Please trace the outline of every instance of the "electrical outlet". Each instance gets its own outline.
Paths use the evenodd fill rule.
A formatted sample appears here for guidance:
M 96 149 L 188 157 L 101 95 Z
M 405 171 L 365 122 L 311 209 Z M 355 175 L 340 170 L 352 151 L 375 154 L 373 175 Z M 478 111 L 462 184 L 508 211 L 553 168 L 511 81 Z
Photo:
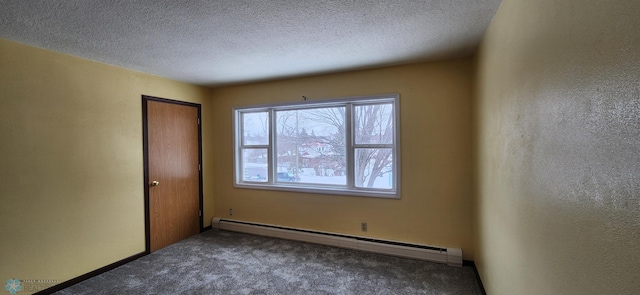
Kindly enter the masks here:
M 361 231 L 363 232 L 367 232 L 367 224 L 366 222 L 362 222 L 361 225 Z
M 233 209 L 229 209 L 229 215 L 232 216 L 233 214 Z

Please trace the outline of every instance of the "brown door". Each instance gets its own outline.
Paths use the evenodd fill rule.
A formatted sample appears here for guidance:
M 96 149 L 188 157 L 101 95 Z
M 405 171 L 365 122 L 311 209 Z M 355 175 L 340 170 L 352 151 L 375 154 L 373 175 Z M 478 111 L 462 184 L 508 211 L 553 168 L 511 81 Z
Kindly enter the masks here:
M 201 205 L 200 148 L 199 105 L 177 102 L 143 96 L 143 109 L 146 113 L 145 135 L 146 139 L 145 151 L 147 160 L 145 178 L 146 185 L 147 233 L 147 251 L 152 252 L 200 232 L 201 223 L 200 216 Z

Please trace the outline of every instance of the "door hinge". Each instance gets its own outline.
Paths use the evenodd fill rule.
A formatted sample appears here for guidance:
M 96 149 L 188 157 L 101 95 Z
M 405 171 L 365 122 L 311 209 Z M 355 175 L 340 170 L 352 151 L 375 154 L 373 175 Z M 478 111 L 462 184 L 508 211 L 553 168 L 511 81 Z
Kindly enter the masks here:
M 199 210 L 199 215 L 201 218 L 202 214 L 202 210 Z
M 197 119 L 197 124 L 200 125 L 200 118 Z
M 198 170 L 201 171 L 201 164 L 198 165 Z

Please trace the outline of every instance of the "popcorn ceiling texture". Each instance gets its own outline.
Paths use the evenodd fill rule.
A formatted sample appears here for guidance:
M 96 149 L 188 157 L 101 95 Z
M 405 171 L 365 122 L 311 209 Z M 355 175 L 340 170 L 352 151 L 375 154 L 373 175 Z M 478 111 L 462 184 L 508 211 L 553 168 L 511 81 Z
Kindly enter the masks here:
M 378 0 L 348 1 L 283 0 L 277 1 L 207 1 L 203 0 L 137 1 L 78 1 L 62 0 L 42 1 L 0 0 L 0 37 L 68 54 L 190 83 L 213 86 L 226 84 L 331 72 L 465 56 L 473 54 L 501 0 L 480 0 L 382 1 Z

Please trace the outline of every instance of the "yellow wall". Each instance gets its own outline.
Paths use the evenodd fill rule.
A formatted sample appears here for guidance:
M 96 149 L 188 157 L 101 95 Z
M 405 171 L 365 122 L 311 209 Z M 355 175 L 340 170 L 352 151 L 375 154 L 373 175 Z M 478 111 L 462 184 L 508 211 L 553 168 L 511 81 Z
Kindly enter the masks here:
M 202 103 L 203 111 L 205 227 L 212 216 L 464 249 L 464 259 L 475 260 L 488 294 L 633 294 L 640 290 L 640 109 L 640 35 L 639 0 L 596 1 L 504 0 L 485 36 L 474 62 L 470 58 L 218 88 L 211 90 L 14 43 L 0 39 L 0 238 L 0 278 L 40 279 L 65 281 L 116 261 L 144 251 L 144 229 L 142 171 L 141 94 Z M 233 106 L 299 101 L 303 95 L 312 100 L 399 92 L 401 109 L 402 195 L 401 200 L 242 189 L 233 188 L 232 113 Z M 368 222 L 368 233 L 359 231 L 362 221 Z
M 504 0 L 486 34 L 478 55 L 476 99 L 474 103 L 477 148 L 477 240 L 476 263 L 488 294 L 640 294 L 640 79 L 640 0 L 600 1 Z
M 213 89 L 212 112 L 216 142 L 214 175 L 215 215 L 219 217 L 287 226 L 450 247 L 462 247 L 465 259 L 473 259 L 473 248 L 471 234 L 471 110 L 472 64 L 470 59 L 420 64 L 236 86 Z M 400 93 L 402 193 L 400 200 L 244 189 L 233 188 L 232 107 L 239 106 L 296 101 L 301 101 L 304 94 L 310 100 L 379 94 Z M 365 220 L 368 224 L 368 233 L 360 232 L 360 224 Z M 234 210 L 234 216 L 227 215 L 230 208 Z
M 130 256 L 144 251 L 143 174 L 141 94 L 201 103 L 203 106 L 203 127 L 205 178 L 209 175 L 205 167 L 212 167 L 210 153 L 212 149 L 210 117 L 205 113 L 209 108 L 210 90 L 149 75 L 40 49 L 0 39 L 0 202 L 0 279 L 5 281 L 10 278 L 65 281 Z M 205 182 L 205 227 L 213 215 L 212 184 Z

